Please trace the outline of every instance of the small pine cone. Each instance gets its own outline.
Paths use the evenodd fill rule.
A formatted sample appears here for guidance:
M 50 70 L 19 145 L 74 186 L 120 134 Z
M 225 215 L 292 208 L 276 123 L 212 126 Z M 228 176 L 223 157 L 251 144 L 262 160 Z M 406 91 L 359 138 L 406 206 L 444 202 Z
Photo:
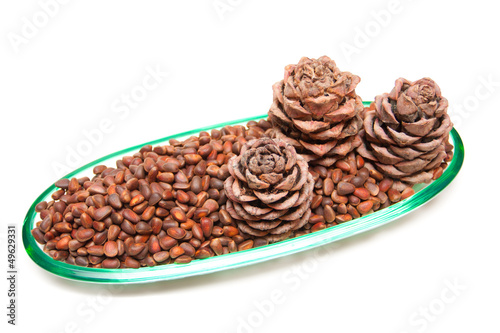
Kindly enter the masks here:
M 306 161 L 326 166 L 330 166 L 353 150 L 361 144 L 361 140 L 358 134 L 362 127 L 362 119 L 360 114 L 363 110 L 362 100 L 355 94 L 355 88 L 360 81 L 359 77 L 348 72 L 340 72 L 334 61 L 324 55 L 318 59 L 302 58 L 297 65 L 288 65 L 285 69 L 285 78 L 273 85 L 273 102 L 268 113 L 269 118 L 274 127 L 267 132 L 268 136 L 283 140 L 294 146 L 299 153 L 303 155 Z
M 283 141 L 269 138 L 249 140 L 241 149 L 240 155 L 232 157 L 228 163 L 228 168 L 231 175 L 224 183 L 225 192 L 227 197 L 226 209 L 236 221 L 239 228 L 242 233 L 258 237 L 264 237 L 270 242 L 274 242 L 288 238 L 293 230 L 300 228 L 308 222 L 311 213 L 310 206 L 314 184 L 314 180 L 308 169 L 308 164 L 302 157 L 298 155 L 293 147 Z
M 440 166 L 452 148 L 448 141 L 449 133 L 453 126 L 447 113 L 448 101 L 441 94 L 440 87 L 432 80 L 427 77 L 414 82 L 401 78 L 396 81 L 394 89 L 390 92 L 375 97 L 374 110 L 366 110 L 364 116 L 364 138 L 363 143 L 357 150 L 363 157 L 374 162 L 375 167 L 381 172 L 390 177 L 398 179 L 411 185 L 418 183 L 429 183 L 432 179 L 434 169 Z

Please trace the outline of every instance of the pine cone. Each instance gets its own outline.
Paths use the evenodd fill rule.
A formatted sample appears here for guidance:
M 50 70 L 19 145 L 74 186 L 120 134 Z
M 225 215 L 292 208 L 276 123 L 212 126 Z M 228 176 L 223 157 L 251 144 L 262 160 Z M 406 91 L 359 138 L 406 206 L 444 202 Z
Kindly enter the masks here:
M 274 128 L 268 131 L 268 136 L 281 139 L 294 146 L 304 157 L 308 161 L 327 166 L 331 165 L 361 144 L 361 140 L 357 134 L 362 129 L 362 119 L 359 114 L 363 109 L 362 101 L 356 94 L 354 89 L 360 81 L 359 77 L 348 72 L 340 72 L 334 61 L 325 56 L 316 59 L 302 58 L 297 65 L 288 65 L 285 69 L 285 79 L 273 85 L 273 103 L 268 113 Z
M 426 78 L 413 82 L 401 78 L 396 81 L 395 86 L 391 92 L 376 96 L 374 104 L 375 111 L 367 110 L 364 117 L 364 142 L 358 149 L 358 153 L 367 159 L 374 161 L 377 169 L 386 175 L 412 185 L 417 183 L 430 182 L 433 176 L 432 170 L 440 166 L 447 154 L 453 148 L 448 142 L 449 133 L 453 126 L 447 113 L 448 102 L 446 98 L 442 97 L 440 89 L 433 80 Z
M 292 231 L 298 229 L 308 222 L 311 213 L 310 206 L 312 198 L 311 194 L 314 186 L 313 176 L 309 173 L 307 163 L 302 157 L 298 155 L 293 147 L 281 140 L 275 140 L 268 138 L 250 140 L 241 149 L 239 156 L 235 156 L 228 161 L 228 168 L 231 175 L 225 182 L 224 187 L 227 198 L 226 209 L 237 222 L 238 227 L 242 233 L 254 236 L 267 238 L 271 243 L 288 238 Z

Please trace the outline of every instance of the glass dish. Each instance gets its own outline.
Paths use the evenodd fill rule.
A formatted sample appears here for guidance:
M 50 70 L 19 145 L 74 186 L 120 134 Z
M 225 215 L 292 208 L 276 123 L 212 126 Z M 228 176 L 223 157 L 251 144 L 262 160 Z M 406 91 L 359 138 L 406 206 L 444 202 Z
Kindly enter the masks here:
M 369 215 L 316 232 L 276 243 L 248 250 L 200 260 L 194 260 L 187 264 L 171 264 L 133 269 L 99 269 L 72 265 L 54 260 L 46 254 L 32 236 L 31 231 L 39 217 L 35 210 L 36 203 L 46 200 L 51 200 L 51 194 L 57 189 L 53 184 L 41 194 L 30 207 L 23 224 L 22 235 L 24 246 L 28 254 L 34 262 L 47 271 L 61 277 L 81 281 L 99 283 L 118 283 L 122 284 L 145 283 L 166 280 L 170 280 L 205 274 L 249 265 L 277 258 L 313 248 L 342 239 L 379 227 L 415 210 L 429 201 L 449 185 L 458 173 L 463 163 L 464 155 L 464 149 L 462 141 L 457 131 L 453 129 L 450 134 L 450 140 L 454 147 L 454 157 L 440 178 L 428 185 L 420 184 L 414 187 L 416 193 L 412 196 L 393 205 Z M 101 158 L 82 167 L 68 174 L 65 178 L 89 176 L 93 175 L 92 171 L 94 166 L 102 164 L 114 166 L 117 159 L 134 153 L 147 144 L 156 145 L 167 144 L 168 140 L 174 138 L 180 140 L 197 134 L 201 131 L 208 131 L 214 128 L 220 128 L 226 125 L 245 125 L 248 121 L 266 118 L 267 114 L 255 117 L 234 121 L 177 134 L 122 150 Z M 370 102 L 363 102 L 365 106 L 369 106 Z

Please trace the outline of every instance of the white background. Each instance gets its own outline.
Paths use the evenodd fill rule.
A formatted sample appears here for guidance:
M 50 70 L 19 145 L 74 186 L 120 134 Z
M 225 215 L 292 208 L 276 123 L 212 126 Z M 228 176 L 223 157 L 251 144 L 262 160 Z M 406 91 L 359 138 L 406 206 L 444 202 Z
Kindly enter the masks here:
M 449 111 L 465 143 L 466 157 L 462 171 L 446 190 L 423 208 L 385 227 L 337 243 L 321 254 L 309 251 L 245 268 L 175 281 L 133 286 L 118 290 L 107 287 L 64 280 L 41 270 L 26 254 L 19 238 L 18 327 L 6 325 L 7 284 L 4 277 L 0 286 L 1 324 L 10 331 L 65 332 L 137 331 L 234 332 L 496 332 L 500 330 L 499 242 L 497 146 L 500 94 L 500 78 L 498 38 L 500 26 L 494 2 L 485 0 L 467 1 L 295 1 L 234 0 L 178 1 L 70 1 L 64 4 L 47 0 L 31 1 L 2 1 L 0 8 L 0 108 L 2 116 L 1 145 L 1 268 L 6 271 L 6 224 L 15 222 L 20 226 L 30 205 L 41 192 L 60 177 L 54 165 L 66 165 L 68 171 L 120 149 L 198 127 L 266 113 L 272 101 L 272 84 L 282 78 L 284 65 L 298 62 L 303 55 L 316 58 L 327 54 L 343 69 L 363 78 L 356 91 L 365 101 L 390 90 L 398 76 L 413 80 L 426 76 L 435 79 L 452 106 Z M 123 108 L 121 97 L 139 89 L 149 69 L 168 73 L 134 108 Z M 110 127 L 98 143 L 85 146 L 85 132 L 95 133 L 104 119 Z M 74 156 L 78 146 L 85 154 Z M 282 297 L 272 305 L 275 293 Z M 430 311 L 427 318 L 419 311 Z

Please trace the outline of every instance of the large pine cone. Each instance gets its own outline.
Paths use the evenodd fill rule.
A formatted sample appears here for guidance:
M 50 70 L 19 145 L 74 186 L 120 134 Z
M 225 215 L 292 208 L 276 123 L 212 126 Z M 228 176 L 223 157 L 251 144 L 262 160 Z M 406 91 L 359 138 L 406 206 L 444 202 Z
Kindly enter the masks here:
M 329 166 L 346 155 L 361 144 L 361 140 L 357 134 L 362 129 L 362 120 L 359 113 L 363 111 L 363 105 L 361 99 L 355 94 L 355 88 L 360 81 L 359 77 L 348 72 L 340 72 L 334 61 L 325 56 L 316 59 L 302 58 L 297 65 L 288 65 L 285 69 L 285 79 L 273 85 L 273 103 L 268 113 L 269 118 L 275 127 L 269 131 L 268 136 L 279 138 L 294 146 L 304 157 L 309 162 Z
M 228 199 L 226 205 L 227 210 L 236 221 L 241 232 L 253 236 L 267 238 L 271 243 L 288 238 L 293 230 L 300 228 L 307 223 L 311 213 L 310 206 L 312 198 L 311 194 L 314 186 L 314 180 L 308 169 L 308 164 L 302 157 L 298 155 L 293 147 L 281 140 L 266 138 L 248 141 L 241 149 L 240 155 L 229 159 L 228 168 L 231 175 L 224 183 L 225 192 Z
M 386 175 L 410 184 L 430 182 L 433 176 L 432 170 L 439 166 L 452 148 L 448 141 L 449 133 L 453 126 L 447 113 L 448 101 L 441 94 L 440 87 L 432 80 L 427 77 L 414 82 L 401 78 L 396 81 L 394 89 L 389 93 L 376 96 L 374 104 L 375 110 L 367 110 L 364 117 L 364 142 L 358 149 L 358 153 L 364 157 L 375 162 L 375 166 Z

